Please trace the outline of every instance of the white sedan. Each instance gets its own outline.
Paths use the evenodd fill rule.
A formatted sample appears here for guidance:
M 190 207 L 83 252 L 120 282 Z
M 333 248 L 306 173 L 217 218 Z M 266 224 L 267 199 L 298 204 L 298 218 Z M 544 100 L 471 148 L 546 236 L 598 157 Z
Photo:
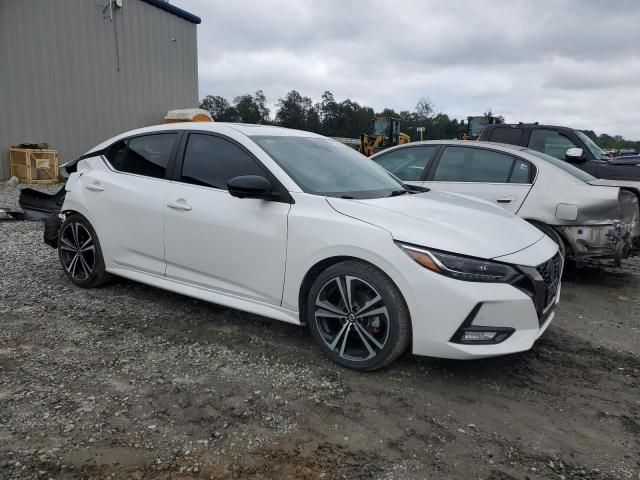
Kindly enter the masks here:
M 406 183 L 451 192 L 470 195 L 502 207 L 535 225 L 558 243 L 565 258 L 579 259 L 590 258 L 625 258 L 640 248 L 640 212 L 639 208 L 640 182 L 600 180 L 564 161 L 524 147 L 496 143 L 452 140 L 416 142 L 385 150 L 370 158 Z
M 95 147 L 72 166 L 61 213 L 57 245 L 60 261 L 70 281 L 81 287 L 97 287 L 116 275 L 186 295 L 295 324 L 307 324 L 322 349 L 337 363 L 363 371 L 384 367 L 409 348 L 414 354 L 464 359 L 501 355 L 529 349 L 550 323 L 559 294 L 562 260 L 556 244 L 532 226 L 502 209 L 458 195 L 405 186 L 369 159 L 333 140 L 309 133 L 273 127 L 217 123 L 190 123 L 150 127 L 124 133 Z

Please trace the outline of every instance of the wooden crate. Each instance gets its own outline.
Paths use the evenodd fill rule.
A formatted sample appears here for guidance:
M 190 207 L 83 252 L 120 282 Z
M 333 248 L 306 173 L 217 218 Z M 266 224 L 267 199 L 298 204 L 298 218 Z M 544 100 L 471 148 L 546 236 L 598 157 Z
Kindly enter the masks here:
M 11 176 L 16 176 L 20 181 L 28 183 L 58 183 L 58 156 L 57 150 L 49 149 L 40 149 L 10 148 L 10 164 Z

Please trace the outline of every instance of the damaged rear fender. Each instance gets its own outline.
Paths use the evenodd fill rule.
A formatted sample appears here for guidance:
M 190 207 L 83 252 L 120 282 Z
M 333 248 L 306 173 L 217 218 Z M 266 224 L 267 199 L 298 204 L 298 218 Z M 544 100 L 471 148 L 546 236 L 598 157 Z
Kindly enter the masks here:
M 24 220 L 43 220 L 60 212 L 62 208 L 66 195 L 65 185 L 59 191 L 53 194 L 49 194 L 29 188 L 22 189 L 19 198 L 19 204 L 24 214 Z

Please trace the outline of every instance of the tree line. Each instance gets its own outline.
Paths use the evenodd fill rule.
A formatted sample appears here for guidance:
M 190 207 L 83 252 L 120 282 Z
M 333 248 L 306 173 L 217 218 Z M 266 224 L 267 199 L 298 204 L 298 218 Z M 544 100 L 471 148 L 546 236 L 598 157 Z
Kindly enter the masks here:
M 414 140 L 419 139 L 418 127 L 425 127 L 424 139 L 456 138 L 461 133 L 466 131 L 466 122 L 450 118 L 446 113 L 435 113 L 432 101 L 427 98 L 420 99 L 413 111 L 395 111 L 389 107 L 377 112 L 373 108 L 349 99 L 338 101 L 330 91 L 324 91 L 320 102 L 314 103 L 309 97 L 301 95 L 298 91 L 292 90 L 277 102 L 275 116 L 271 118 L 265 95 L 261 89 L 252 94 L 247 94 L 235 97 L 232 102 L 220 96 L 208 95 L 201 100 L 200 108 L 208 111 L 216 121 L 237 122 L 256 124 L 268 124 L 309 131 L 332 137 L 358 138 L 361 133 L 371 133 L 371 121 L 374 116 L 387 116 L 400 118 L 401 131 L 408 134 Z
M 598 135 L 593 130 L 584 130 L 583 132 L 593 140 L 597 145 L 603 149 L 612 149 L 617 150 L 625 148 L 631 148 L 640 151 L 640 141 L 636 141 L 628 140 L 619 135 L 612 136 L 605 133 Z
M 421 137 L 416 128 L 425 127 L 424 140 L 458 138 L 460 134 L 466 133 L 467 127 L 465 120 L 452 119 L 445 113 L 436 113 L 433 102 L 427 97 L 420 98 L 413 111 L 403 110 L 398 112 L 390 107 L 377 112 L 370 106 L 362 105 L 350 99 L 338 101 L 330 91 L 325 91 L 322 95 L 320 102 L 314 102 L 294 89 L 278 100 L 273 119 L 263 90 L 258 90 L 253 94 L 249 93 L 235 97 L 231 102 L 221 96 L 207 95 L 201 101 L 200 108 L 208 111 L 216 121 L 275 125 L 314 132 L 331 137 L 357 138 L 362 133 L 371 133 L 371 121 L 374 116 L 387 116 L 400 118 L 401 131 L 408 134 L 412 140 L 417 140 Z M 583 131 L 602 148 L 608 149 L 633 148 L 640 150 L 640 141 L 629 141 L 620 136 L 604 134 L 597 135 L 591 130 Z M 489 110 L 485 115 L 492 114 Z

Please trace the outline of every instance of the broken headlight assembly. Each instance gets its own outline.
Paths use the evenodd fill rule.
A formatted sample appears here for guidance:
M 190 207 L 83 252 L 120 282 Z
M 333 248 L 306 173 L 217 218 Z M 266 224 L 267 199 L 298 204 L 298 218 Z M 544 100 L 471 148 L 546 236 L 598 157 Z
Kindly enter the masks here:
M 520 274 L 516 269 L 506 264 L 425 248 L 398 242 L 396 243 L 406 254 L 423 267 L 440 274 L 463 281 L 501 283 L 508 283 Z

